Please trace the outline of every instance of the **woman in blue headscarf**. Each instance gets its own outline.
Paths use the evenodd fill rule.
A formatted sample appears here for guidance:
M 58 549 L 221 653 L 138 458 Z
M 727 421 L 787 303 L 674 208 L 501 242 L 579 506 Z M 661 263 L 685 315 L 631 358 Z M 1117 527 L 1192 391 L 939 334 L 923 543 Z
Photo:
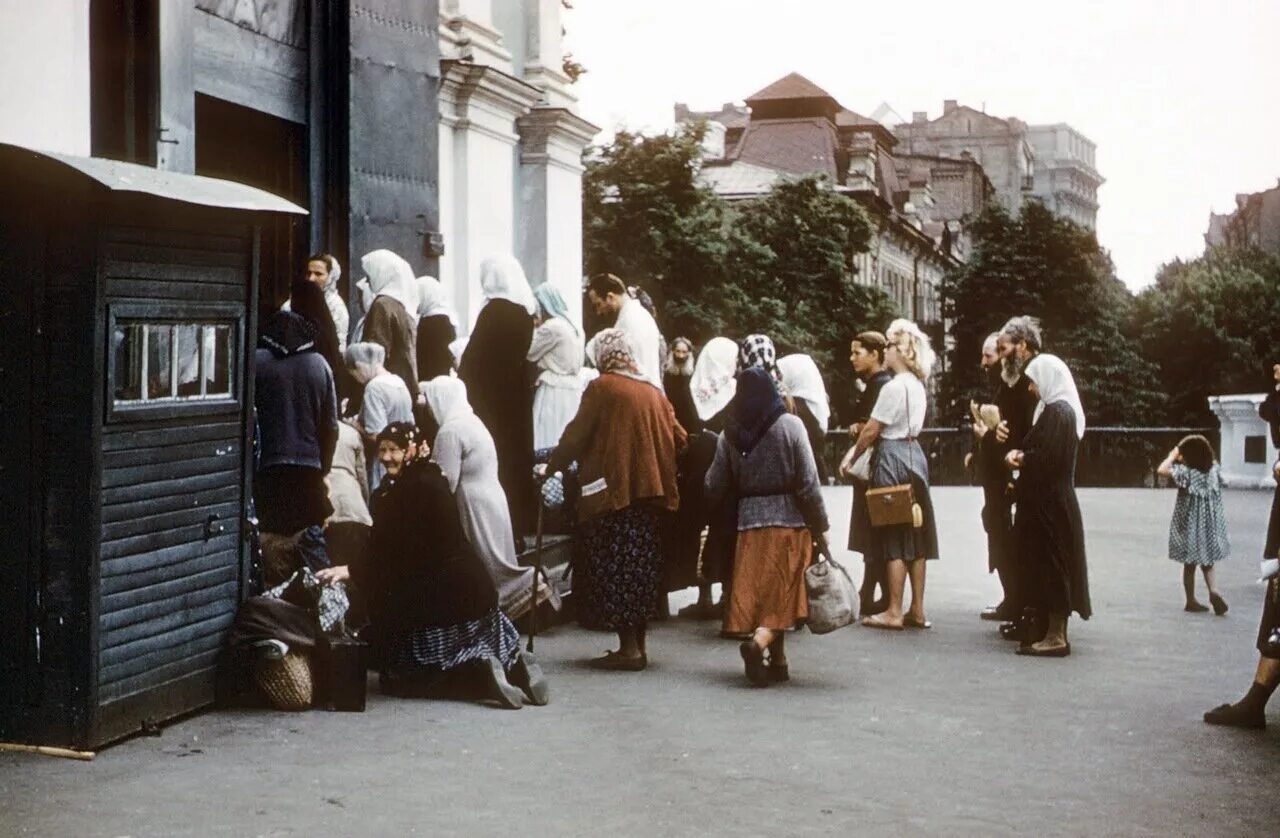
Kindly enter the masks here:
M 534 450 L 555 448 L 565 428 L 578 411 L 583 391 L 581 374 L 584 356 L 584 345 L 581 332 L 571 319 L 565 301 L 557 289 L 549 283 L 543 283 L 532 291 L 537 304 L 536 327 L 526 358 L 537 366 L 538 376 L 533 402 Z

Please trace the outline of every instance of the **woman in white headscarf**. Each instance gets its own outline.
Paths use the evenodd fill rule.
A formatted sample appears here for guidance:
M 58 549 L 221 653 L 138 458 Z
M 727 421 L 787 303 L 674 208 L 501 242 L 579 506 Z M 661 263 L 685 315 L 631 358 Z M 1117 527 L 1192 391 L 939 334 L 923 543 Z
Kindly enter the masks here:
M 777 364 L 784 390 L 791 397 L 793 412 L 803 421 L 815 459 L 820 483 L 826 485 L 828 481 L 828 473 L 825 462 L 826 434 L 831 412 L 829 398 L 820 372 L 812 357 L 802 354 L 792 354 L 778 359 Z
M 718 582 L 724 586 L 721 602 L 726 601 L 727 587 L 731 580 L 737 533 L 736 503 L 709 504 L 706 499 L 705 476 L 715 456 L 718 435 L 725 428 L 729 406 L 736 392 L 739 344 L 729 338 L 715 337 L 709 340 L 697 355 L 690 384 L 693 404 L 702 428 L 691 435 L 682 465 L 680 485 L 681 496 L 675 548 L 670 554 L 675 557 L 676 567 L 667 573 L 668 587 L 672 589 L 688 575 L 690 561 L 697 569 L 698 601 L 679 612 L 681 617 L 708 619 L 720 616 L 721 610 L 712 600 L 712 585 Z M 707 537 L 699 555 L 696 547 L 704 525 L 707 529 Z M 696 540 L 690 535 L 696 531 Z
M 1042 641 L 1020 645 L 1018 654 L 1045 657 L 1064 657 L 1070 654 L 1066 623 L 1072 611 L 1087 620 L 1091 615 L 1083 526 L 1074 484 L 1077 449 L 1086 427 L 1085 415 L 1074 380 L 1064 361 L 1051 354 L 1038 354 L 1023 370 L 1030 383 L 1031 393 L 1039 398 L 1031 430 L 1027 433 L 1021 450 L 1010 451 L 1005 460 L 1009 468 L 1020 470 L 1016 488 L 1016 512 L 1014 534 L 1018 558 L 1025 570 L 1027 604 L 1047 615 L 1048 629 Z
M 581 372 L 584 362 L 584 341 L 580 330 L 570 319 L 566 303 L 557 289 L 546 282 L 534 290 L 538 311 L 536 318 L 537 324 L 527 356 L 527 360 L 535 364 L 538 374 L 533 401 L 534 451 L 552 448 L 557 444 L 565 428 L 578 411 L 584 387 Z
M 513 620 L 530 610 L 535 569 L 519 567 L 505 496 L 498 480 L 498 461 L 493 439 L 468 402 L 466 386 L 459 378 L 440 375 L 423 385 L 428 407 L 439 426 L 430 459 L 440 467 L 455 495 L 463 528 L 472 547 L 484 562 L 497 592 L 500 608 Z M 549 590 L 544 582 L 539 581 L 538 603 L 548 598 Z
M 381 344 L 386 351 L 386 369 L 403 379 L 411 395 L 418 392 L 418 377 L 415 345 L 419 302 L 419 292 L 412 268 L 403 258 L 388 250 L 380 249 L 364 255 L 360 261 L 368 279 L 373 298 L 363 323 L 361 341 Z
M 532 474 L 534 461 L 533 392 L 529 381 L 527 356 L 532 342 L 536 304 L 523 270 L 513 256 L 497 256 L 484 259 L 480 269 L 480 282 L 487 301 L 480 312 L 459 365 L 459 376 L 466 384 L 473 408 L 492 436 L 497 450 L 499 477 L 508 502 L 514 537 L 518 540 L 534 527 L 534 484 Z
M 456 338 L 457 316 L 449 304 L 444 287 L 435 277 L 424 276 L 417 279 L 419 298 L 416 352 L 418 373 L 421 381 L 428 381 L 438 376 L 450 374 L 454 368 L 453 356 L 449 347 Z

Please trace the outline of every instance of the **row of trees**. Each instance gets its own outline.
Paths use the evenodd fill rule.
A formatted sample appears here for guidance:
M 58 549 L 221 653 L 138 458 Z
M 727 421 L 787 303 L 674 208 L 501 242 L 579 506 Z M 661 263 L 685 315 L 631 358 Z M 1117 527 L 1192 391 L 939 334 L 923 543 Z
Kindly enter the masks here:
M 1195 260 L 1164 265 L 1155 283 L 1135 296 L 1116 278 L 1113 265 L 1093 234 L 1031 201 L 1016 218 L 995 206 L 968 224 L 975 249 L 943 282 L 944 315 L 950 326 L 947 371 L 940 382 L 933 424 L 950 425 L 966 414 L 970 399 L 986 400 L 988 387 L 976 365 L 984 338 L 1016 313 L 1040 316 L 1047 348 L 1072 365 L 1092 425 L 1205 425 L 1214 422 L 1205 400 L 1212 394 L 1261 390 L 1280 351 L 1280 261 L 1261 252 L 1217 250 Z M 772 336 L 780 352 L 810 353 L 823 370 L 838 414 L 854 397 L 853 377 L 846 361 L 850 337 L 865 328 L 883 329 L 900 312 L 883 292 L 851 282 L 854 255 L 867 250 L 875 230 L 860 205 L 813 178 L 780 182 L 765 198 L 729 204 L 697 181 L 702 128 L 688 125 L 671 134 L 648 136 L 622 131 L 590 157 L 584 179 L 584 257 L 590 273 L 608 271 L 640 284 L 653 296 L 667 337 L 683 335 L 700 344 L 716 334 L 737 338 L 758 331 Z
M 588 272 L 611 272 L 640 285 L 654 298 L 667 337 L 683 335 L 700 344 L 717 334 L 739 339 L 752 332 L 770 334 L 780 353 L 810 353 L 827 375 L 833 403 L 840 407 L 852 399 L 853 381 L 847 362 L 849 337 L 862 329 L 883 328 L 898 312 L 883 292 L 849 282 L 855 254 L 866 251 L 874 229 L 859 204 L 830 190 L 814 177 L 779 183 L 766 198 L 729 204 L 696 180 L 703 128 L 689 125 L 672 134 L 646 136 L 622 131 L 590 158 L 584 178 L 584 256 Z

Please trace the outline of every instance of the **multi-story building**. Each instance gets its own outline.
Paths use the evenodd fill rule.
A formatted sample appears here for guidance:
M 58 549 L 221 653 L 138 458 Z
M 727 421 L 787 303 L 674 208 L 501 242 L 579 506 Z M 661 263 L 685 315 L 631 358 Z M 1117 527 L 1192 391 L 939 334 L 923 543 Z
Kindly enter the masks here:
M 1242 248 L 1251 247 L 1258 248 L 1280 257 L 1280 179 L 1275 188 L 1255 193 L 1241 193 L 1236 195 L 1236 210 L 1228 214 L 1210 214 L 1210 221 L 1205 237 L 1206 247 L 1223 246 Z
M 1097 196 L 1098 189 L 1104 181 L 1097 171 L 1095 159 L 1096 145 L 1082 134 L 1065 123 L 1030 126 L 1028 135 L 1035 154 L 1033 193 L 1051 212 L 1090 229 L 1096 229 L 1097 212 L 1099 207 Z
M 912 121 L 898 125 L 894 132 L 900 143 L 900 152 L 909 155 L 930 155 L 947 158 L 959 158 L 966 153 L 981 166 L 993 186 L 996 199 L 1011 213 L 1016 215 L 1033 191 L 1035 154 L 1030 141 L 1028 125 L 1017 118 L 1002 119 L 950 100 L 945 100 L 942 115 L 932 120 L 922 111 L 913 112 Z
M 843 107 L 833 96 L 795 72 L 745 99 L 745 107 L 727 103 L 718 111 L 697 112 L 680 103 L 675 106 L 676 121 L 705 120 L 708 127 L 700 179 L 727 200 L 758 198 L 784 178 L 823 174 L 834 189 L 861 202 L 877 229 L 868 252 L 856 256 L 854 281 L 879 288 L 893 298 L 905 315 L 927 326 L 941 326 L 940 281 L 961 255 L 958 207 L 964 203 L 963 188 L 944 187 L 943 211 L 931 189 L 932 166 L 924 161 L 900 161 L 894 156 L 900 142 L 881 124 Z M 966 170 L 964 177 L 986 183 L 979 168 L 953 160 L 938 167 Z M 979 203 L 989 193 L 979 186 L 972 201 Z

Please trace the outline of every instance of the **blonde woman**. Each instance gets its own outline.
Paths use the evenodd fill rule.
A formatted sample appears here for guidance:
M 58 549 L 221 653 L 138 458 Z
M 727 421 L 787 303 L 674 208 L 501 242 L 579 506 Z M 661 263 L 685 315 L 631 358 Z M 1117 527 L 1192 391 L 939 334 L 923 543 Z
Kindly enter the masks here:
M 927 395 L 925 388 L 935 357 L 927 336 L 912 321 L 897 319 L 886 330 L 885 366 L 894 377 L 882 386 L 874 408 L 857 441 L 852 462 L 870 446 L 875 445 L 869 487 L 873 489 L 909 483 L 921 512 L 920 525 L 908 524 L 870 528 L 867 555 L 886 566 L 889 604 L 883 613 L 863 618 L 862 625 L 880 629 L 931 628 L 924 610 L 925 562 L 939 557 L 935 520 L 930 497 L 927 459 L 917 439 L 924 425 Z M 911 579 L 912 601 L 905 614 L 902 606 L 906 578 Z

